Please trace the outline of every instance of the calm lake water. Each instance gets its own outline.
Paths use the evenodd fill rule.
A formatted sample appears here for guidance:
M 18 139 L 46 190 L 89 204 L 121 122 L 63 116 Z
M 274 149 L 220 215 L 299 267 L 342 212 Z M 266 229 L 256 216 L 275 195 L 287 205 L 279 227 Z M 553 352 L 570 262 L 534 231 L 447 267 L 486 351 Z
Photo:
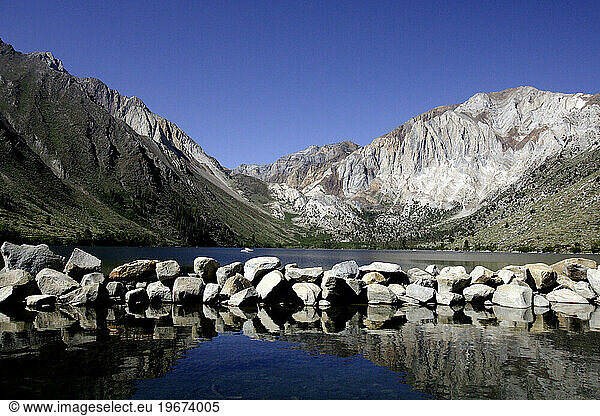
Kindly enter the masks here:
M 0 398 L 105 399 L 534 399 L 600 399 L 600 310 L 590 305 L 558 305 L 551 309 L 528 309 L 456 307 L 356 306 L 329 309 L 269 307 L 239 308 L 185 307 L 169 305 L 139 311 L 121 307 L 99 310 L 69 306 L 52 312 L 0 311 Z M 114 248 L 90 247 L 85 249 L 103 259 L 106 273 L 116 265 L 136 258 L 173 259 L 190 268 L 194 258 L 200 255 L 213 257 L 223 264 L 261 255 L 276 255 L 285 263 L 295 262 L 304 267 L 321 265 L 327 268 L 340 261 L 352 259 L 363 265 L 372 261 L 392 261 L 407 268 L 437 265 L 463 265 L 469 270 L 479 263 L 495 270 L 506 265 L 536 262 L 553 263 L 571 255 L 409 251 L 321 250 L 257 249 L 251 254 L 240 253 L 238 249 L 194 248 Z M 53 247 L 59 253 L 70 255 L 71 247 Z

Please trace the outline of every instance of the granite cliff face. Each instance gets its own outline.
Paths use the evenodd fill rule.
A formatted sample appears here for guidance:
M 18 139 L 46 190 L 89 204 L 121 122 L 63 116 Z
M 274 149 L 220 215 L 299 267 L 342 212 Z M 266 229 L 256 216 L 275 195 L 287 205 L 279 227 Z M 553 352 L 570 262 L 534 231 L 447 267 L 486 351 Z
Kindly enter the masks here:
M 339 218 L 343 215 L 344 230 L 351 229 L 354 237 L 368 233 L 374 238 L 385 234 L 391 240 L 403 233 L 384 231 L 396 228 L 411 229 L 408 233 L 415 237 L 423 233 L 413 233 L 416 219 L 422 228 L 453 216 L 464 217 L 477 211 L 536 170 L 550 171 L 552 160 L 568 158 L 586 152 L 597 153 L 600 145 L 600 95 L 556 93 L 538 90 L 532 87 L 518 87 L 499 92 L 476 94 L 464 103 L 439 107 L 411 119 L 396 129 L 321 169 L 318 174 L 303 177 L 300 183 L 292 173 L 289 181 L 284 172 L 294 172 L 306 162 L 294 154 L 281 159 L 273 165 L 254 167 L 241 166 L 237 171 L 280 184 L 270 186 L 274 197 L 286 209 L 298 214 L 297 222 L 323 225 L 329 231 L 338 230 Z M 361 221 L 366 211 L 379 213 L 369 222 Z M 318 212 L 303 209 L 309 202 L 320 205 Z M 329 227 L 327 217 L 333 218 Z

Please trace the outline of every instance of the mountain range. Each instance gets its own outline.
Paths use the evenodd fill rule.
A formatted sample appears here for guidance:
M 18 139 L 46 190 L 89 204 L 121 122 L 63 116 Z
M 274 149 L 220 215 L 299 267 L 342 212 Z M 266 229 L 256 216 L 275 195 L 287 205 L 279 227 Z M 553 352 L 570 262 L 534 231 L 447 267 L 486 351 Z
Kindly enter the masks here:
M 438 107 L 415 117 L 364 147 L 349 141 L 323 146 L 313 146 L 266 165 L 242 165 L 230 171 L 222 166 L 175 124 L 151 112 L 139 98 L 123 96 L 95 78 L 76 78 L 67 72 L 62 62 L 48 52 L 19 53 L 0 39 L 0 153 L 4 162 L 0 166 L 0 238 L 22 241 L 41 241 L 53 243 L 164 244 L 247 246 L 404 247 L 567 251 L 600 250 L 600 95 L 555 93 L 522 86 L 498 92 L 476 94 L 464 103 Z

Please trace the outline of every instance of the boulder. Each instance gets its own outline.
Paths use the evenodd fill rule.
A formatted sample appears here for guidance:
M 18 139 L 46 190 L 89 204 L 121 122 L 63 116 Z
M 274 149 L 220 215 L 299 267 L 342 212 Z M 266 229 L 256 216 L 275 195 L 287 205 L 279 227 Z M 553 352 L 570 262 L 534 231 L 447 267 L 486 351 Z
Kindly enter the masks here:
M 321 283 L 321 293 L 322 299 L 330 301 L 334 300 L 338 300 L 341 295 L 342 295 L 341 286 L 343 283 L 343 279 L 339 278 L 330 270 L 324 272 Z
M 535 296 L 534 294 L 533 303 L 534 307 L 544 308 L 550 306 L 550 303 L 544 296 L 537 294 Z
M 342 282 L 340 285 L 340 292 L 344 293 L 348 293 L 348 296 L 358 298 L 366 298 L 366 292 L 365 285 L 363 281 L 359 279 L 345 279 L 339 278 Z
M 471 271 L 470 276 L 472 285 L 479 284 L 484 284 L 497 286 L 500 282 L 497 273 L 489 269 L 482 266 L 478 265 Z
M 64 268 L 64 273 L 68 275 L 74 279 L 79 281 L 84 275 L 95 272 L 102 272 L 102 263 L 100 259 L 78 248 L 75 248 L 72 253 Z
M 265 275 L 272 270 L 279 269 L 281 265 L 279 258 L 275 257 L 257 257 L 249 260 L 244 264 L 244 277 L 248 280 L 254 284 L 258 284 L 259 280 Z
M 191 303 L 197 303 L 201 302 L 205 285 L 203 280 L 201 278 L 187 277 L 178 277 L 174 282 L 172 294 L 173 294 L 173 302 L 180 304 Z
M 368 272 L 363 276 L 361 280 L 367 285 L 374 284 L 385 284 L 387 280 L 381 273 L 377 272 Z
M 296 295 L 304 305 L 313 305 L 317 304 L 321 291 L 320 287 L 313 283 L 297 283 L 292 286 L 292 289 Z
M 413 283 L 406 287 L 406 296 L 416 300 L 422 303 L 426 303 L 435 302 L 436 296 L 436 292 L 433 288 L 421 286 Z
M 586 280 L 587 276 L 587 269 L 596 269 L 597 263 L 593 260 L 582 258 L 569 258 L 556 263 L 551 266 L 550 267 L 554 270 L 560 275 L 563 275 L 575 281 Z
M 388 282 L 393 283 L 408 283 L 408 276 L 403 270 L 400 265 L 394 263 L 378 262 L 373 262 L 370 264 L 359 267 L 359 272 L 363 275 L 369 273 L 374 272 L 382 274 Z
M 596 295 L 600 296 L 600 269 L 598 270 L 588 269 L 587 272 L 587 280 L 590 285 L 592 289 L 596 294 Z
M 53 308 L 56 303 L 56 296 L 50 295 L 31 295 L 25 298 L 27 307 L 39 309 L 48 308 Z
M 254 287 L 250 286 L 250 287 L 244 289 L 232 295 L 227 303 L 231 306 L 242 306 L 248 304 L 255 304 L 258 299 L 258 293 Z
M 16 270 L 0 271 L 0 288 L 10 286 L 13 288 L 14 296 L 23 298 L 30 295 L 38 294 L 39 290 L 35 280 L 29 272 L 17 269 Z
M 106 287 L 107 291 L 110 298 L 115 299 L 123 299 L 124 296 L 126 291 L 125 287 L 122 282 L 114 281 L 106 283 Z
M 409 284 L 416 284 L 427 287 L 434 288 L 436 287 L 435 277 L 429 273 L 418 268 L 412 268 L 407 271 L 408 278 Z
M 5 241 L 0 248 L 4 262 L 6 270 L 13 270 L 17 269 L 26 271 L 33 275 L 37 275 L 41 270 L 47 268 L 57 270 L 63 270 L 65 265 L 65 258 L 52 252 L 47 245 L 43 244 L 35 246 L 25 244 L 21 245 L 13 244 Z
M 572 290 L 576 293 L 588 300 L 592 300 L 597 297 L 595 293 L 592 289 L 590 285 L 587 281 L 577 281 L 579 282 L 575 283 Z
M 0 288 L 0 304 L 4 305 L 13 304 L 15 305 L 21 302 L 24 299 L 15 291 L 13 286 L 7 286 Z
M 561 289 L 556 289 L 547 294 L 546 297 L 547 300 L 553 303 L 564 303 L 585 304 L 589 304 L 588 300 L 583 297 L 572 290 L 565 288 L 559 288 Z
M 405 296 L 406 292 L 406 288 L 402 285 L 398 284 L 391 284 L 387 287 L 396 295 L 396 297 L 400 298 L 401 296 Z
M 171 289 L 163 284 L 161 281 L 160 281 L 150 283 L 146 288 L 146 290 L 148 297 L 150 304 L 166 303 L 170 303 L 174 301 L 173 300 Z
M 446 266 L 438 273 L 441 274 L 445 274 L 462 275 L 467 274 L 465 269 L 464 266 Z
M 281 292 L 281 288 L 287 283 L 282 273 L 278 270 L 273 270 L 266 274 L 260 281 L 256 287 L 256 290 L 260 299 L 264 301 L 267 300 L 279 300 L 277 295 Z
M 218 300 L 220 289 L 219 284 L 217 283 L 208 283 L 205 287 L 203 295 L 203 299 L 202 299 L 204 304 L 216 303 Z
M 518 284 L 504 284 L 497 287 L 492 297 L 492 302 L 497 305 L 514 308 L 527 308 L 531 307 L 533 299 L 533 293 L 530 287 Z
M 512 280 L 517 280 L 525 283 L 531 288 L 535 288 L 536 286 L 535 282 L 528 268 L 524 266 L 519 266 L 511 265 L 503 268 L 503 270 L 508 270 L 514 272 L 514 279 Z
M 445 293 L 450 292 L 457 293 L 461 293 L 463 289 L 470 285 L 471 281 L 471 277 L 467 273 L 453 272 L 445 271 L 450 268 L 444 268 L 436 278 L 437 284 L 437 293 Z M 452 269 L 458 270 L 458 268 L 454 268 Z
M 193 265 L 194 271 L 198 277 L 202 279 L 206 282 L 217 282 L 216 273 L 220 265 L 215 259 L 207 257 L 195 257 Z
M 434 277 L 436 277 L 440 272 L 439 268 L 434 264 L 433 264 L 426 267 L 425 271 Z
M 498 277 L 503 284 L 508 284 L 513 280 L 515 279 L 515 274 L 514 272 L 510 270 L 502 269 L 497 272 Z
M 349 260 L 351 261 L 346 261 L 336 264 L 332 268 L 332 273 L 341 278 L 346 279 L 358 279 L 360 271 L 358 265 L 355 260 Z
M 79 287 L 79 283 L 65 274 L 51 269 L 46 268 L 38 272 L 35 279 L 40 290 L 41 294 L 52 295 L 59 297 L 62 295 Z
M 556 285 L 557 273 L 549 266 L 540 262 L 535 264 L 529 264 L 525 265 L 528 269 L 532 277 L 535 282 L 535 287 L 539 290 L 543 290 L 551 288 Z
M 293 283 L 313 283 L 320 284 L 323 274 L 323 267 L 300 268 L 294 267 L 290 267 L 285 270 L 285 279 Z
M 128 306 L 131 307 L 139 306 L 140 307 L 148 305 L 149 301 L 146 290 L 142 288 L 137 288 L 139 289 L 134 289 L 126 292 L 125 297 L 125 301 Z
M 465 299 L 463 295 L 457 293 L 451 292 L 436 293 L 436 303 L 440 305 L 449 305 L 447 306 L 458 304 L 464 302 Z
M 227 279 L 220 292 L 220 296 L 226 299 L 230 298 L 232 296 L 236 293 L 252 286 L 252 284 L 249 280 L 245 278 L 240 274 L 237 274 Z
M 575 286 L 576 282 L 569 278 L 563 275 L 559 275 L 558 274 L 557 279 L 558 288 L 567 288 L 573 290 Z
M 105 281 L 105 278 L 103 274 L 99 272 L 93 272 L 83 276 L 80 283 L 81 286 L 84 286 L 97 283 L 102 285 Z
M 386 286 L 377 283 L 367 284 L 367 299 L 369 304 L 393 304 L 398 302 L 398 298 L 393 291 Z
M 156 274 L 159 281 L 168 281 L 179 277 L 181 272 L 181 268 L 178 262 L 174 260 L 168 260 L 166 261 L 158 262 L 156 265 Z
M 148 281 L 152 281 L 156 280 L 156 260 L 137 260 L 119 266 L 115 268 L 110 272 L 109 277 L 110 280 L 115 280 L 129 282 Z
M 78 305 L 83 305 L 98 306 L 106 303 L 108 299 L 108 293 L 105 286 L 95 283 L 78 288 L 59 297 L 58 302 L 63 304 Z
M 242 274 L 243 276 L 244 270 L 244 264 L 240 262 L 235 262 L 224 266 L 219 267 L 216 272 L 217 283 L 221 287 L 224 285 L 227 279 L 237 274 Z
M 487 285 L 481 284 L 473 284 L 463 290 L 463 295 L 467 302 L 476 303 L 483 303 L 487 300 L 491 299 L 495 291 L 495 289 Z

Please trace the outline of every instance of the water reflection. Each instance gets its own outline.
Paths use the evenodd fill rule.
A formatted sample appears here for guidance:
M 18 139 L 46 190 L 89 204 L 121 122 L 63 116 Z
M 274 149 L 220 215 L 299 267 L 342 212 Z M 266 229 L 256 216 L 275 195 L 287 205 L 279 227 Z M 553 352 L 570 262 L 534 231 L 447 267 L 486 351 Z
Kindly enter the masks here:
M 3 398 L 122 399 L 135 396 L 146 379 L 161 379 L 174 372 L 179 377 L 200 377 L 186 367 L 192 365 L 194 358 L 182 358 L 208 341 L 243 335 L 255 340 L 284 342 L 285 347 L 338 358 L 357 357 L 394 372 L 408 390 L 404 393 L 393 390 L 352 392 L 366 397 L 389 398 L 411 397 L 417 392 L 439 398 L 555 399 L 562 398 L 600 398 L 600 309 L 590 305 L 553 304 L 552 308 L 520 309 L 476 306 L 438 306 L 432 309 L 418 306 L 363 305 L 323 309 L 308 307 L 294 309 L 278 306 L 241 308 L 237 307 L 185 307 L 174 305 L 153 306 L 146 309 L 113 308 L 101 310 L 79 307 L 68 307 L 47 311 L 3 311 L 0 315 L 0 390 Z M 230 396 L 259 398 L 284 397 L 312 398 L 310 391 L 293 388 L 286 397 L 280 388 L 246 391 L 257 364 L 249 365 L 256 342 L 235 353 L 240 364 L 233 370 L 223 365 L 234 352 L 225 344 L 218 352 L 221 365 L 211 369 L 211 377 L 222 377 L 226 372 L 240 381 Z M 316 386 L 321 398 L 343 398 L 343 389 L 356 383 L 349 376 L 334 387 L 328 385 Z M 220 398 L 209 389 L 196 392 L 203 398 Z M 187 387 L 181 385 L 169 398 L 183 397 Z M 228 382 L 222 381 L 219 389 L 226 389 Z M 330 363 L 322 372 L 333 371 Z M 278 360 L 293 359 L 284 354 Z M 303 380 L 314 385 L 318 380 Z M 267 368 L 262 376 L 270 377 Z

